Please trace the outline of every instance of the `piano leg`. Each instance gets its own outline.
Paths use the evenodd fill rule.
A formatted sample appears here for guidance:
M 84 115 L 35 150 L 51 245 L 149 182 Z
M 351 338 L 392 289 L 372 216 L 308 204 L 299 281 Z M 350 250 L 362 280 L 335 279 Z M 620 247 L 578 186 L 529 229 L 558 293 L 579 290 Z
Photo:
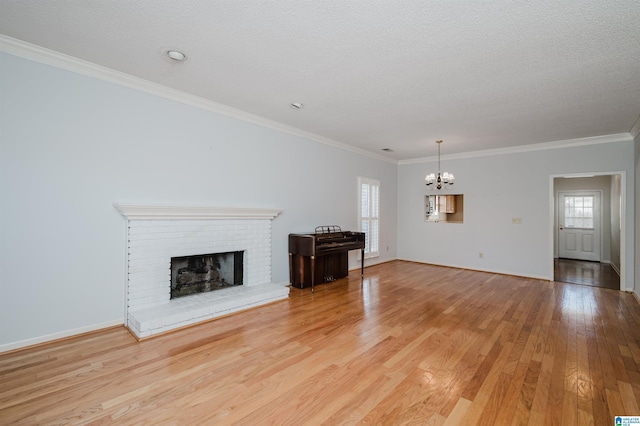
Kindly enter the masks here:
M 315 275 L 315 256 L 312 255 L 311 258 L 311 293 L 314 293 Z
M 361 279 L 365 278 L 364 277 L 364 257 L 365 259 L 364 253 L 364 249 L 365 248 L 361 249 Z

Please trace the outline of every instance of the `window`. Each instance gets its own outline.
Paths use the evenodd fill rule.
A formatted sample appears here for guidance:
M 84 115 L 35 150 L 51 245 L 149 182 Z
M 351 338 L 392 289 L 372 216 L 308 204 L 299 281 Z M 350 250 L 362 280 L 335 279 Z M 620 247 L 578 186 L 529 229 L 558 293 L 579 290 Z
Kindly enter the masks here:
M 594 225 L 593 218 L 594 211 L 593 196 L 565 196 L 565 226 L 568 228 L 574 228 L 593 229 Z
M 379 189 L 380 185 L 379 181 L 366 178 L 358 177 L 359 189 L 359 221 L 360 231 L 365 233 L 365 258 L 370 258 L 379 256 Z

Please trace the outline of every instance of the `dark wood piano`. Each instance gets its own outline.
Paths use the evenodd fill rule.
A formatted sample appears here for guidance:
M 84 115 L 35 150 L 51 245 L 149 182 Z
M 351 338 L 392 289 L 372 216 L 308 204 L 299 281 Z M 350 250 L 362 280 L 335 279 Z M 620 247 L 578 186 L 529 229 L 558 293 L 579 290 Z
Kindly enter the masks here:
M 348 251 L 357 249 L 361 250 L 361 275 L 364 276 L 364 261 L 365 233 L 352 231 L 342 231 L 339 226 L 318 226 L 314 233 L 304 234 L 289 234 L 289 243 L 290 283 L 295 287 L 300 288 L 311 287 L 313 293 L 315 284 L 330 282 L 348 275 Z

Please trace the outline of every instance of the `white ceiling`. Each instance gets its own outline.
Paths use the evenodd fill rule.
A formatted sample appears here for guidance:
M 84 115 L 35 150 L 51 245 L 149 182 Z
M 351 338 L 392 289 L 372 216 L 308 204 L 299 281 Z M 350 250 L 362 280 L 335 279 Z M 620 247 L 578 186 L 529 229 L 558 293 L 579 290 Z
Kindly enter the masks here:
M 629 132 L 640 115 L 640 0 L 575 1 L 563 0 L 512 1 L 348 0 L 197 0 L 178 2 L 174 0 L 0 0 L 0 34 L 15 38 L 210 100 L 342 143 L 398 160 L 433 156 L 437 149 L 434 140 L 443 138 L 442 153 L 449 154 Z M 178 64 L 165 56 L 168 49 L 182 50 L 189 59 Z M 288 105 L 300 101 L 305 107 L 296 111 Z M 393 153 L 383 153 L 381 148 L 392 148 Z

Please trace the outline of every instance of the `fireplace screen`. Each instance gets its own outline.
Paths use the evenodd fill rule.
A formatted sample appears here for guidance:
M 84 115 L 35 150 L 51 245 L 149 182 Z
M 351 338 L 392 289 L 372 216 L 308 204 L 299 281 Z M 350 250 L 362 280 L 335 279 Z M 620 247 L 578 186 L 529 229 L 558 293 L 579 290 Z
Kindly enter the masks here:
M 243 251 L 236 252 L 218 253 L 171 258 L 171 299 L 199 293 L 208 292 L 243 284 Z

